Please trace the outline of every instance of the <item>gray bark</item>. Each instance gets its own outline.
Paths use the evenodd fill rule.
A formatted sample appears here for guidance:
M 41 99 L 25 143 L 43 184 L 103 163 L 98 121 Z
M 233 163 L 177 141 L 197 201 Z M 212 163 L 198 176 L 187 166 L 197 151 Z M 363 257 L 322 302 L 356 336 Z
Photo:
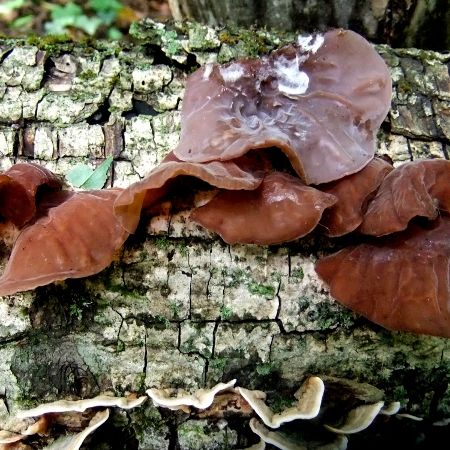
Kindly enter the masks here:
M 105 391 L 143 393 L 146 388 L 182 387 L 190 391 L 237 377 L 239 386 L 261 389 L 282 404 L 309 374 L 328 378 L 328 401 L 345 409 L 357 398 L 367 401 L 401 401 L 404 412 L 422 416 L 433 422 L 450 416 L 450 393 L 447 388 L 450 365 L 449 340 L 388 331 L 354 315 L 333 301 L 313 272 L 313 263 L 319 254 L 330 251 L 334 244 L 317 236 L 281 247 L 229 246 L 190 223 L 183 214 L 172 217 L 155 217 L 127 242 L 120 257 L 104 272 L 86 279 L 72 280 L 0 299 L 0 424 L 19 409 L 56 399 L 90 397 Z M 180 124 L 180 106 L 186 77 L 197 63 L 225 60 L 267 52 L 293 37 L 260 31 L 217 30 L 194 24 L 165 26 L 148 21 L 133 28 L 135 44 L 97 43 L 90 47 L 45 41 L 4 41 L 0 43 L 0 160 L 3 170 L 18 161 L 37 160 L 62 176 L 78 162 L 98 163 L 109 155 L 115 156 L 109 186 L 125 186 L 143 177 L 176 145 Z M 379 153 L 388 153 L 397 164 L 417 158 L 449 158 L 450 126 L 450 98 L 449 55 L 411 49 L 399 50 L 381 46 L 377 48 L 391 69 L 394 82 L 393 106 L 379 134 Z M 148 402 L 146 406 L 129 413 L 118 411 L 90 448 L 237 448 L 253 442 L 246 424 L 232 417 L 225 424 L 155 408 Z M 356 383 L 349 388 L 327 376 L 375 385 L 375 391 Z M 8 251 L 4 247 L 1 261 L 4 266 Z M 396 430 L 405 428 L 400 419 Z
M 285 0 L 169 0 L 174 17 L 178 20 L 184 19 L 195 20 L 214 26 L 222 24 L 235 24 L 241 26 L 265 26 L 271 29 L 297 31 L 322 31 L 332 27 L 340 27 L 356 31 L 370 39 L 396 47 L 412 47 L 428 48 L 444 51 L 450 49 L 450 9 L 447 0 Z

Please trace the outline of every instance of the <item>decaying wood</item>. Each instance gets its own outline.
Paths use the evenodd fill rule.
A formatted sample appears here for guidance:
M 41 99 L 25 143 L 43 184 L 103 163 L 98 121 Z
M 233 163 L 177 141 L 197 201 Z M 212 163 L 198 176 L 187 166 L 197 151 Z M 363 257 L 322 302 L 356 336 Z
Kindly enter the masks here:
M 229 246 L 190 223 L 185 213 L 170 217 L 157 217 L 142 225 L 110 268 L 88 279 L 73 280 L 0 299 L 0 423 L 21 408 L 56 399 L 90 397 L 106 391 L 143 393 L 148 388 L 180 387 L 190 390 L 237 378 L 239 386 L 266 391 L 281 403 L 291 398 L 307 375 L 333 377 L 325 391 L 334 402 L 343 401 L 347 407 L 356 401 L 400 401 L 405 412 L 436 421 L 450 417 L 450 395 L 447 386 L 450 369 L 449 340 L 387 331 L 347 311 L 332 300 L 312 270 L 316 257 L 333 249 L 333 242 L 317 235 L 286 246 Z M 110 155 L 115 157 L 108 186 L 125 186 L 143 177 L 177 144 L 180 124 L 180 108 L 186 76 L 200 64 L 265 53 L 294 37 L 264 32 L 217 30 L 194 24 L 167 26 L 147 21 L 133 28 L 134 44 L 94 43 L 90 47 L 46 40 L 0 42 L 0 163 L 4 170 L 17 161 L 36 160 L 62 176 L 80 161 L 97 164 Z M 416 158 L 450 158 L 450 55 L 409 49 L 397 50 L 382 46 L 377 48 L 391 69 L 394 83 L 393 107 L 379 134 L 379 153 L 390 155 L 396 164 Z M 158 410 L 147 401 L 146 406 L 128 413 L 117 411 L 115 421 L 96 432 L 98 442 L 114 442 L 122 448 L 239 448 L 257 441 L 247 437 L 249 426 L 220 411 L 218 426 L 208 413 L 191 416 Z M 9 249 L 3 247 L 3 265 Z
M 169 0 L 172 13 L 177 20 L 187 19 L 194 20 L 213 26 L 233 23 L 242 27 L 257 26 L 280 30 L 313 31 L 322 30 L 332 27 L 350 28 L 377 42 L 397 47 L 413 47 L 439 49 L 448 49 L 450 45 L 449 10 L 448 2 L 444 0 L 431 1 L 423 0 L 316 0 L 312 2 L 308 0 L 223 0 L 219 2 L 212 0 Z

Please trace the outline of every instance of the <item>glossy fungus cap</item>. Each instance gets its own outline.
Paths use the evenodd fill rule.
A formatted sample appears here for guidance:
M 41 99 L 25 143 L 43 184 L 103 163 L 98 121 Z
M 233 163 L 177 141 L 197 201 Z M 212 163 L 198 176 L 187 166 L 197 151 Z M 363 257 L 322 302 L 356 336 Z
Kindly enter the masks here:
M 238 61 L 223 65 L 206 65 L 189 77 L 183 103 L 181 140 L 174 153 L 180 160 L 193 162 L 226 161 L 241 156 L 251 149 L 277 147 L 286 154 L 298 175 L 308 184 L 319 184 L 338 179 L 361 170 L 374 157 L 376 133 L 390 106 L 391 94 L 391 79 L 386 64 L 366 40 L 352 31 L 335 30 L 307 37 L 300 37 L 296 43 L 288 45 L 261 59 Z
M 248 191 L 222 191 L 208 203 L 194 211 L 191 215 L 191 219 L 208 229 L 219 234 L 225 242 L 232 244 L 236 243 L 273 244 L 290 241 L 304 236 L 314 229 L 318 223 L 324 210 L 334 204 L 337 199 L 332 195 L 324 193 L 312 187 L 307 186 L 297 178 L 281 172 L 273 172 L 266 176 L 260 186 L 256 190 Z
M 18 227 L 22 227 L 34 217 L 36 213 L 36 197 L 40 189 L 57 190 L 61 189 L 62 184 L 59 178 L 49 170 L 36 164 L 28 163 L 20 163 L 13 166 L 5 172 L 0 175 L 0 216 L 10 221 Z
M 322 191 L 337 197 L 337 203 L 325 211 L 320 223 L 325 229 L 326 234 L 331 237 L 337 237 L 351 232 L 358 228 L 362 222 L 365 210 L 369 201 L 379 187 L 386 175 L 393 170 L 393 166 L 381 158 L 374 158 L 371 162 L 360 171 L 336 181 L 317 187 Z
M 450 216 L 444 214 L 424 227 L 411 223 L 406 231 L 382 238 L 375 239 L 369 243 L 348 247 L 335 254 L 319 260 L 316 265 L 316 271 L 329 287 L 331 295 L 343 305 L 373 321 L 391 330 L 401 330 L 446 337 L 450 337 Z
M 254 189 L 260 185 L 264 175 L 264 162 L 258 161 L 254 158 L 239 158 L 233 161 L 222 162 L 214 161 L 207 163 L 191 163 L 178 160 L 170 153 L 164 162 L 163 162 L 141 181 L 133 184 L 123 191 L 116 200 L 114 207 L 115 214 L 122 225 L 128 232 L 134 232 L 138 224 L 142 207 L 149 207 L 163 197 L 168 191 L 169 182 L 181 176 L 189 176 L 200 179 L 215 187 L 231 190 L 243 190 Z
M 78 192 L 61 191 L 47 197 L 41 208 L 48 211 L 33 223 L 22 230 L 15 243 L 4 272 L 0 279 L 0 296 L 35 288 L 60 279 L 85 277 L 99 272 L 111 263 L 117 250 L 121 247 L 128 235 L 113 215 L 113 203 L 120 190 L 102 190 L 100 191 Z
M 418 215 L 430 219 L 435 219 L 438 215 L 440 210 L 450 212 L 450 161 L 442 160 L 417 160 L 400 166 L 385 177 L 375 197 L 370 203 L 366 212 L 360 229 L 362 233 L 375 236 L 381 236 L 406 229 L 410 220 Z

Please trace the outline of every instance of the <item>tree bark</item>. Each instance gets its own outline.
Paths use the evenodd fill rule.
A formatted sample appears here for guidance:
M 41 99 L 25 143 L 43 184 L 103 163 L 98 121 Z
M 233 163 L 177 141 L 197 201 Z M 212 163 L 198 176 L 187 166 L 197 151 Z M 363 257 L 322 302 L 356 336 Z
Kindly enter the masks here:
M 331 27 L 340 27 L 356 31 L 374 41 L 397 47 L 417 47 L 445 51 L 450 48 L 450 9 L 447 0 L 429 1 L 425 0 L 259 0 L 169 0 L 172 13 L 177 20 L 185 19 L 194 20 L 213 26 L 224 24 L 234 24 L 240 26 L 250 26 L 267 27 L 271 29 L 306 32 L 323 31 Z
M 450 417 L 450 393 L 447 388 L 450 369 L 450 344 L 446 339 L 387 331 L 347 311 L 332 300 L 314 273 L 313 264 L 317 256 L 332 250 L 333 242 L 317 236 L 287 245 L 265 247 L 237 245 L 231 247 L 187 221 L 188 212 L 171 217 L 159 216 L 146 223 L 129 239 L 118 259 L 98 276 L 68 281 L 0 299 L 0 424 L 20 409 L 61 398 L 91 397 L 106 391 L 143 393 L 146 388 L 181 387 L 190 391 L 235 378 L 240 386 L 263 390 L 279 402 L 289 399 L 307 375 L 319 375 L 327 381 L 329 400 L 348 408 L 348 390 L 343 379 L 375 385 L 375 391 L 362 384 L 352 384 L 351 394 L 366 401 L 401 401 L 404 412 L 427 418 L 426 425 Z M 62 175 L 79 162 L 99 163 L 108 156 L 115 157 L 107 186 L 122 187 L 142 178 L 176 145 L 180 127 L 180 104 L 187 75 L 200 64 L 266 53 L 295 37 L 258 30 L 219 30 L 196 24 L 162 25 L 147 21 L 133 27 L 134 44 L 96 42 L 89 46 L 40 39 L 0 42 L 0 159 L 3 170 L 16 162 L 34 160 Z M 449 158 L 450 126 L 450 98 L 449 55 L 411 49 L 398 50 L 380 45 L 377 49 L 391 69 L 394 85 L 392 108 L 379 134 L 378 152 L 388 154 L 397 164 L 419 158 Z M 255 442 L 246 423 L 231 416 L 223 423 L 159 409 L 149 403 L 127 414 L 120 410 L 94 436 L 89 448 L 191 449 L 206 448 L 240 448 Z M 9 250 L 2 248 L 2 266 Z

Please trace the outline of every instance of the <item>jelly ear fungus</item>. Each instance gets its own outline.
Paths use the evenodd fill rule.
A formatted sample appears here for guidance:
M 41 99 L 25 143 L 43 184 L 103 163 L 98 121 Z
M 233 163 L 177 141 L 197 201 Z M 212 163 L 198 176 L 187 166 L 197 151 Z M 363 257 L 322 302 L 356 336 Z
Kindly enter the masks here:
M 331 295 L 346 307 L 391 330 L 400 330 L 446 337 L 450 336 L 450 216 L 443 212 L 439 219 L 423 224 L 411 224 L 405 231 L 381 238 L 377 238 L 356 246 L 347 247 L 335 254 L 321 259 L 316 263 L 316 271 L 329 287 Z
M 48 195 L 40 206 L 40 215 L 36 220 L 21 231 L 15 243 L 4 272 L 0 279 L 0 295 L 6 295 L 35 288 L 59 280 L 84 277 L 97 273 L 107 267 L 113 259 L 116 251 L 120 249 L 128 235 L 113 215 L 113 203 L 119 192 L 118 190 L 103 190 L 99 191 L 79 192 L 62 191 Z
M 253 149 L 276 147 L 286 154 L 299 177 L 307 184 L 319 184 L 342 178 L 363 168 L 374 157 L 376 132 L 389 110 L 391 95 L 391 78 L 385 63 L 366 40 L 354 32 L 340 29 L 304 38 L 284 47 L 261 59 L 238 61 L 223 65 L 208 64 L 189 77 L 183 103 L 181 140 L 174 153 L 180 160 L 193 162 L 228 161 L 238 157 Z

